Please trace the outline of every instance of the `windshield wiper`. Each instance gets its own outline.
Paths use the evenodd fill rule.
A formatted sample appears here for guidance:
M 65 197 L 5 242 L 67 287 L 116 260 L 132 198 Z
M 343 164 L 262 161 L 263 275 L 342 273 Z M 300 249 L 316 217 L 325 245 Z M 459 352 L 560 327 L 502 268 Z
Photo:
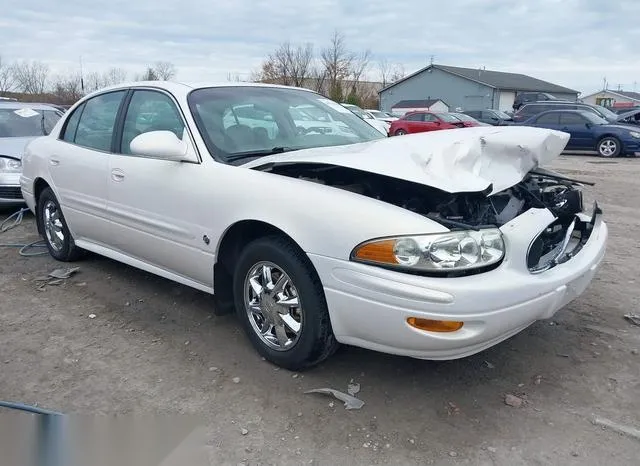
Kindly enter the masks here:
M 265 149 L 242 152 L 237 152 L 229 155 L 226 159 L 229 162 L 240 160 L 248 158 L 262 157 L 270 155 L 278 154 L 286 152 L 298 150 L 297 148 L 287 147 L 282 146 L 278 146 L 270 149 Z

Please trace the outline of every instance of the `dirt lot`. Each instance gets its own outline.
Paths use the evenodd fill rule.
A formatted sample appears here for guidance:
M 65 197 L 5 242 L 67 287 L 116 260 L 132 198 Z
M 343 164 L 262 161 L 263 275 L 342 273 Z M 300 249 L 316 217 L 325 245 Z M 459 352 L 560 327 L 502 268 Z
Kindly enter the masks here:
M 540 322 L 495 348 L 462 360 L 439 363 L 389 356 L 346 346 L 319 368 L 298 375 L 274 367 L 255 354 L 233 316 L 216 317 L 211 314 L 211 299 L 207 295 L 95 255 L 79 263 L 80 272 L 62 284 L 38 290 L 37 278 L 60 266 L 48 256 L 22 258 L 15 249 L 0 249 L 0 369 L 0 399 L 31 403 L 68 413 L 197 413 L 207 417 L 211 464 L 334 464 L 611 465 L 639 464 L 640 440 L 593 425 L 593 415 L 629 426 L 640 428 L 640 328 L 622 319 L 626 312 L 640 312 L 638 287 L 640 266 L 640 159 L 605 161 L 593 157 L 563 156 L 553 166 L 570 176 L 597 182 L 591 190 L 600 202 L 610 227 L 610 243 L 604 265 L 587 293 L 557 314 L 553 322 Z M 351 379 L 361 384 L 360 398 L 367 404 L 359 411 L 348 411 L 328 398 L 302 393 L 311 388 L 330 387 L 345 391 Z M 27 216 L 21 226 L 1 235 L 0 242 L 27 242 L 37 239 L 33 218 Z M 525 394 L 528 402 L 518 409 L 504 404 L 505 393 Z

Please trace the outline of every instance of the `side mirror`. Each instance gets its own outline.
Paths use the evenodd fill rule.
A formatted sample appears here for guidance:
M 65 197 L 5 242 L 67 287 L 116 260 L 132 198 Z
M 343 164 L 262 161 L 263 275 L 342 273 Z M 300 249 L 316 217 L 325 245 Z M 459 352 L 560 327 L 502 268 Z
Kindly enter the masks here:
M 131 152 L 136 155 L 158 158 L 169 160 L 180 161 L 188 160 L 189 158 L 187 154 L 188 146 L 185 142 L 180 140 L 173 132 L 162 130 L 160 131 L 152 131 L 140 134 L 133 139 L 130 144 Z
M 586 128 L 591 128 L 592 126 L 593 125 L 589 122 L 588 122 L 586 123 L 585 124 Z

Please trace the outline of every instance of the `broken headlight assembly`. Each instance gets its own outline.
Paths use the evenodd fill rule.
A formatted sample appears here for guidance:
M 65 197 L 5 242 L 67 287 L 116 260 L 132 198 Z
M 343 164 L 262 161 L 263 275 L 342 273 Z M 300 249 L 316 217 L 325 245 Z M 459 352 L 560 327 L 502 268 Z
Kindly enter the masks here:
M 505 247 L 501 232 L 496 227 L 486 229 L 454 231 L 445 233 L 391 237 L 372 240 L 360 244 L 352 252 L 350 260 L 363 263 L 418 273 L 441 274 L 486 268 L 499 263 L 505 255 Z
M 22 165 L 21 161 L 11 158 L 4 157 L 0 157 L 0 173 L 20 173 L 22 169 Z

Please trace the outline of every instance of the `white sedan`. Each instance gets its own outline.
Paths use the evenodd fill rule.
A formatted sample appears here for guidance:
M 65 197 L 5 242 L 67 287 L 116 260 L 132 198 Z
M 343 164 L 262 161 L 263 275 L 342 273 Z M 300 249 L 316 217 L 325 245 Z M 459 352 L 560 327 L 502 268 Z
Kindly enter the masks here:
M 300 369 L 319 363 L 333 353 L 339 343 L 424 359 L 452 359 L 474 354 L 519 332 L 537 320 L 549 318 L 586 289 L 605 253 L 607 227 L 598 208 L 583 212 L 580 184 L 538 166 L 558 157 L 568 140 L 567 133 L 524 127 L 480 127 L 387 138 L 339 104 L 308 90 L 266 85 L 232 84 L 200 86 L 152 81 L 112 87 L 87 96 L 70 109 L 49 134 L 28 144 L 20 188 L 53 257 L 64 262 L 78 259 L 89 250 L 215 295 L 215 312 L 236 312 L 251 342 L 265 358 L 288 369 Z M 313 106 L 350 130 L 337 133 L 299 127 L 293 116 L 301 106 Z

